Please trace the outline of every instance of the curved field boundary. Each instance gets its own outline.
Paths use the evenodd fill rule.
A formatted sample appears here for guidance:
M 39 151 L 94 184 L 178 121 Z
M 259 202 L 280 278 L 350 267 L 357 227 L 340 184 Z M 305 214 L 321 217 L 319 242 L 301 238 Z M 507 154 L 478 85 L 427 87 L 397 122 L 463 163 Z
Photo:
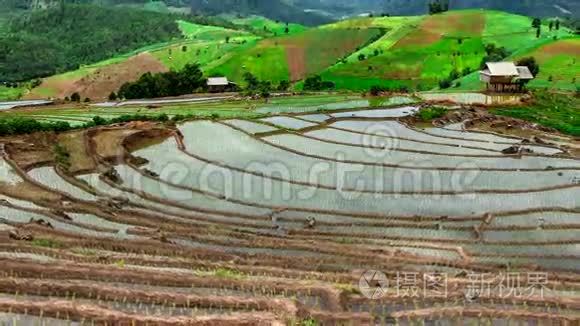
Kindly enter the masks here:
M 273 212 L 290 211 L 301 211 L 315 213 L 346 216 L 355 217 L 366 218 L 395 219 L 399 218 L 407 220 L 419 218 L 423 220 L 441 220 L 441 217 L 414 216 L 409 217 L 375 214 L 346 214 L 340 211 L 299 210 L 287 207 L 278 207 L 266 206 L 265 208 L 270 208 Z M 197 189 L 180 185 L 176 185 L 147 174 L 136 166 L 131 164 L 130 162 L 124 162 L 129 166 L 144 177 L 152 179 L 170 186 L 202 194 L 222 200 L 232 201 L 233 199 L 227 199 L 221 194 L 212 193 Z M 509 215 L 514 215 L 537 212 L 552 211 L 558 211 L 575 213 L 580 212 L 580 210 L 569 209 L 558 207 L 547 207 L 543 208 L 526 210 L 520 210 L 509 212 L 498 212 L 493 214 L 498 217 Z M 449 218 L 449 220 L 459 221 L 480 220 L 484 219 L 481 217 L 474 217 L 470 216 L 462 217 L 461 216 Z M 149 197 L 156 198 L 154 196 L 128 188 L 122 191 L 134 192 L 133 193 L 137 192 Z M 263 207 L 258 205 L 241 201 L 238 202 L 234 201 L 233 202 L 248 206 Z M 237 214 L 241 217 L 245 216 L 247 217 L 252 215 L 247 215 Z M 184 148 L 185 144 L 181 144 L 180 147 Z M 178 145 L 180 142 L 180 138 L 178 137 Z M 115 187 L 119 187 L 117 184 Z
M 402 140 L 424 144 L 429 144 L 447 147 L 460 148 L 473 149 L 482 151 L 486 151 L 494 153 L 501 153 L 501 151 L 482 147 L 450 144 L 448 143 L 443 143 L 420 140 L 410 138 L 368 133 L 360 131 L 332 126 L 332 124 L 323 124 L 325 129 L 332 129 L 349 133 L 377 137 L 384 139 L 391 139 Z M 538 144 L 525 144 L 521 143 L 521 145 L 530 148 L 539 147 L 555 149 L 562 151 L 558 146 L 553 146 Z M 536 153 L 534 154 L 525 154 L 522 156 L 527 156 L 568 157 L 558 153 L 550 155 L 548 154 L 540 154 Z M 398 121 L 403 126 L 412 131 L 418 131 L 418 129 L 412 128 L 405 124 Z M 515 156 L 516 155 L 500 155 L 498 156 L 505 157 Z M 471 142 L 471 139 L 462 139 L 462 141 Z M 298 133 L 304 133 L 301 129 Z M 459 155 L 462 156 L 470 156 L 468 155 Z M 310 131 L 307 127 L 306 131 Z M 486 142 L 490 144 L 494 142 Z M 447 155 L 453 156 L 453 154 L 449 154 Z M 516 146 L 517 144 L 511 144 Z
M 367 189 L 342 188 L 339 190 L 346 192 L 374 194 L 391 195 L 451 195 L 468 194 L 501 193 L 509 194 L 518 193 L 524 193 L 544 191 L 572 188 L 578 186 L 573 184 L 566 184 L 566 185 L 528 189 L 517 190 L 497 189 L 484 189 L 476 190 L 454 191 L 417 191 L 411 192 L 399 191 L 395 192 L 391 191 L 379 191 Z M 176 135 L 179 150 L 186 155 L 203 162 L 214 166 L 234 171 L 280 182 L 296 185 L 320 189 L 333 190 L 338 190 L 337 187 L 315 183 L 292 180 L 287 178 L 280 177 L 273 175 L 268 175 L 260 172 L 239 168 L 220 161 L 211 160 L 193 153 L 187 149 L 182 139 Z
M 459 243 L 481 243 L 490 244 L 513 245 L 544 245 L 567 244 L 572 244 L 576 243 L 580 244 L 580 239 L 576 241 L 561 241 L 559 240 L 543 242 L 523 241 L 485 241 L 483 242 L 475 239 L 471 240 L 465 239 L 433 239 L 406 237 L 389 237 L 382 235 L 372 235 L 361 233 L 362 234 L 349 232 L 348 234 L 354 237 L 367 238 L 413 241 L 422 242 Z M 331 214 L 354 216 L 361 216 L 362 214 L 329 211 L 314 209 L 310 209 L 295 207 L 290 208 L 285 208 L 293 211 L 310 212 L 314 213 Z M 283 207 L 279 207 L 254 203 L 249 203 L 244 201 L 232 199 L 226 199 L 222 197 L 220 198 L 235 203 L 253 207 L 268 208 L 275 210 L 281 209 Z M 292 233 L 297 233 L 304 232 L 309 235 L 332 236 L 340 236 L 345 234 L 338 234 L 335 232 L 309 231 L 295 231 Z M 201 191 L 201 190 L 174 184 L 155 178 L 151 178 L 158 182 L 166 184 L 166 185 L 191 191 Z M 210 196 L 215 196 L 220 197 L 220 195 L 206 193 Z M 167 200 L 167 204 L 177 204 Z M 145 173 L 143 177 L 147 177 Z
M 538 172 L 547 170 L 545 169 L 529 169 L 531 168 L 511 169 L 487 168 L 452 168 L 438 167 L 436 168 L 416 167 L 393 164 L 381 163 L 365 162 L 349 160 L 342 160 L 304 153 L 281 145 L 275 144 L 258 137 L 253 137 L 253 134 L 252 134 L 223 122 L 216 122 L 243 133 L 267 145 L 295 154 L 320 160 L 361 165 L 370 166 L 377 166 L 395 168 L 400 168 L 416 170 L 427 170 L 450 171 L 523 171 Z M 554 171 L 563 170 L 580 170 L 580 167 L 558 167 L 553 169 Z
M 371 136 L 376 137 L 380 137 L 381 139 L 385 139 L 402 140 L 406 141 L 419 143 L 424 144 L 435 145 L 447 147 L 460 148 L 464 148 L 491 152 L 498 153 L 498 151 L 491 149 L 473 146 L 464 146 L 445 143 L 434 142 L 419 140 L 411 138 L 405 137 L 391 136 L 376 134 L 367 133 L 355 130 L 353 130 L 332 126 L 332 122 L 327 122 L 319 125 L 322 127 L 350 133 L 355 134 Z M 309 121 L 310 120 L 300 119 L 305 121 Z M 299 117 L 293 117 L 299 120 Z M 299 131 L 297 132 L 301 133 L 304 131 Z M 258 137 L 260 135 L 255 135 Z
M 246 313 L 227 315 L 204 316 L 194 317 L 170 317 L 166 316 L 160 317 L 125 313 L 115 310 L 107 309 L 97 305 L 85 304 L 78 304 L 73 302 L 62 300 L 48 300 L 45 302 L 21 301 L 12 299 L 0 299 L 0 311 L 21 314 L 30 314 L 38 316 L 58 318 L 66 317 L 68 321 L 75 320 L 82 321 L 91 320 L 93 323 L 105 325 L 113 324 L 117 323 L 125 325 L 155 325 L 164 326 L 187 325 L 208 325 L 225 324 L 235 326 L 247 326 L 264 324 L 275 325 L 283 325 L 283 322 L 277 318 L 274 314 L 265 312 L 257 313 Z
M 407 152 L 412 153 L 432 155 L 437 156 L 459 157 L 482 158 L 509 158 L 532 157 L 557 157 L 557 156 L 537 154 L 528 154 L 506 155 L 488 155 L 466 154 L 443 153 L 437 152 L 420 151 L 416 150 L 406 149 L 400 148 L 394 147 L 396 148 L 388 148 L 388 150 L 393 151 Z M 365 148 L 374 149 L 383 149 L 383 147 L 377 146 L 349 143 L 320 138 L 313 136 L 295 132 L 288 132 L 291 134 L 313 140 L 320 142 L 351 147 Z M 575 160 L 574 158 L 564 157 L 560 157 L 562 158 Z
M 450 317 L 457 316 L 477 318 L 487 317 L 488 318 L 503 318 L 512 320 L 515 319 L 529 320 L 531 319 L 540 320 L 548 322 L 573 323 L 580 321 L 580 317 L 569 316 L 553 313 L 547 313 L 533 312 L 521 309 L 522 310 L 505 310 L 485 308 L 468 308 L 461 306 L 459 307 L 443 307 L 423 309 L 408 311 L 395 312 L 391 316 L 396 319 L 427 319 L 435 317 Z

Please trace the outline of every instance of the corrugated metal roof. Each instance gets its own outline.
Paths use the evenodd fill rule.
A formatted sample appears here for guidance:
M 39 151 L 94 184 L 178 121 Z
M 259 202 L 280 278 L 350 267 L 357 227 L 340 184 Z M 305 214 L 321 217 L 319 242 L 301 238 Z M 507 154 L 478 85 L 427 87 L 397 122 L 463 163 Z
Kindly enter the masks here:
M 514 63 L 512 62 L 490 62 L 485 64 L 489 70 L 491 76 L 518 76 L 519 74 L 517 69 Z
M 534 77 L 533 75 L 527 66 L 517 66 L 517 69 L 519 77 L 517 78 L 522 79 L 534 79 Z
M 210 77 L 209 79 L 208 77 L 207 84 L 209 86 L 225 86 L 229 85 L 229 82 L 227 78 L 225 77 Z

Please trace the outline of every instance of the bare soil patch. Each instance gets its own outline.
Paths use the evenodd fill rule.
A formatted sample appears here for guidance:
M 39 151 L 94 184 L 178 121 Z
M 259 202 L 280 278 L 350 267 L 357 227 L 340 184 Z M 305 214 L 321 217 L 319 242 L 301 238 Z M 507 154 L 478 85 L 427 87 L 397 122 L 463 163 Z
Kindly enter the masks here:
M 301 48 L 296 46 L 288 45 L 286 49 L 287 60 L 290 73 L 290 77 L 292 81 L 296 81 L 302 79 L 306 76 L 306 63 L 305 52 L 304 48 Z
M 448 14 L 430 16 L 424 20 L 420 27 L 399 41 L 394 48 L 400 48 L 408 46 L 427 46 L 435 43 L 446 36 L 480 36 L 485 27 L 485 16 L 478 13 L 469 14 L 461 13 L 446 13 Z
M 149 53 L 142 53 L 127 60 L 121 63 L 103 67 L 97 70 L 93 73 L 75 82 L 75 90 L 79 92 L 83 98 L 100 99 L 107 98 L 110 93 L 119 89 L 124 83 L 136 80 L 142 75 L 147 72 L 156 73 L 169 71 L 162 63 Z
M 552 55 L 566 55 L 577 56 L 580 52 L 580 41 L 567 40 L 553 43 L 547 45 L 542 48 L 542 52 Z

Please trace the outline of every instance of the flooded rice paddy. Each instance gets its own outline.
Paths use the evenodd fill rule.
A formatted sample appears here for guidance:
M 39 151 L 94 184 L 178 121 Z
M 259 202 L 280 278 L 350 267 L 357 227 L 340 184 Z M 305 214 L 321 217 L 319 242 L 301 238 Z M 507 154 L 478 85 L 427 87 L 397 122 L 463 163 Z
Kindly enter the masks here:
M 176 126 L 157 140 L 131 147 L 132 132 L 121 133 L 116 143 L 93 132 L 82 135 L 86 150 L 99 168 L 74 175 L 62 167 L 46 166 L 22 170 L 7 151 L 0 167 L 0 232 L 4 237 L 0 244 L 0 301 L 0 324 L 83 325 L 110 318 L 117 321 L 140 320 L 143 324 L 194 323 L 209 319 L 220 325 L 248 319 L 250 324 L 299 319 L 296 308 L 306 309 L 313 318 L 333 324 L 346 320 L 354 324 L 453 324 L 484 320 L 543 323 L 547 320 L 572 321 L 578 319 L 579 304 L 561 299 L 559 293 L 568 293 L 575 301 L 580 284 L 580 187 L 576 181 L 580 174 L 580 161 L 555 146 L 528 143 L 519 138 L 466 131 L 459 126 L 416 128 L 399 119 L 416 111 L 414 107 L 368 109 L 369 103 L 350 104 L 351 112 L 336 106 L 337 112 L 279 115 L 253 120 L 190 121 Z M 477 272 L 498 276 L 513 271 L 544 273 L 554 288 L 553 299 L 511 297 L 502 300 L 496 293 L 471 299 L 460 291 L 436 298 L 423 293 L 414 298 L 391 296 L 371 301 L 360 289 L 360 270 L 382 271 L 390 277 L 403 271 L 418 276 L 446 273 L 452 288 L 462 287 Z M 512 156 L 501 152 L 514 144 L 530 151 Z M 95 154 L 104 149 L 121 154 L 116 159 L 105 159 Z M 396 291 L 394 282 L 385 289 Z

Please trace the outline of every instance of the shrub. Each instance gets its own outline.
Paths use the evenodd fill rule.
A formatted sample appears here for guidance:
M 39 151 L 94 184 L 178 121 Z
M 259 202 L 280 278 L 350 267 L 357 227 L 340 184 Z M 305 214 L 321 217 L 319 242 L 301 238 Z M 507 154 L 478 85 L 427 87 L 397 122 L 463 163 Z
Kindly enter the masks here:
M 439 82 L 439 86 L 441 89 L 445 89 L 450 88 L 452 84 L 450 80 L 448 79 L 444 79 L 440 81 Z
M 290 82 L 286 80 L 283 80 L 282 82 L 281 80 L 277 88 L 278 91 L 287 91 L 290 87 Z
M 439 118 L 443 116 L 447 113 L 447 109 L 443 107 L 429 107 L 427 108 L 421 109 L 418 113 L 418 115 L 422 121 L 427 122 Z
M 386 88 L 382 86 L 377 85 L 373 85 L 370 89 L 370 94 L 373 96 L 377 96 L 381 94 L 381 93 L 386 91 Z
M 540 67 L 535 58 L 533 57 L 526 57 L 517 61 L 516 64 L 518 66 L 525 66 L 529 69 L 533 76 L 537 76 L 538 75 L 540 71 Z
M 92 118 L 93 122 L 96 126 L 101 126 L 107 124 L 107 120 L 99 116 L 96 116 Z
M 323 81 L 321 76 L 319 75 L 316 75 L 309 77 L 305 80 L 304 85 L 304 90 L 309 91 L 318 91 L 334 89 L 335 85 L 333 82 L 327 81 Z
M 81 98 L 80 94 L 77 92 L 73 93 L 70 97 L 70 100 L 74 102 L 80 102 Z
M 66 148 L 60 144 L 56 144 L 53 149 L 54 157 L 54 159 L 58 166 L 59 166 L 67 170 L 69 169 L 71 164 L 70 161 L 70 154 Z

